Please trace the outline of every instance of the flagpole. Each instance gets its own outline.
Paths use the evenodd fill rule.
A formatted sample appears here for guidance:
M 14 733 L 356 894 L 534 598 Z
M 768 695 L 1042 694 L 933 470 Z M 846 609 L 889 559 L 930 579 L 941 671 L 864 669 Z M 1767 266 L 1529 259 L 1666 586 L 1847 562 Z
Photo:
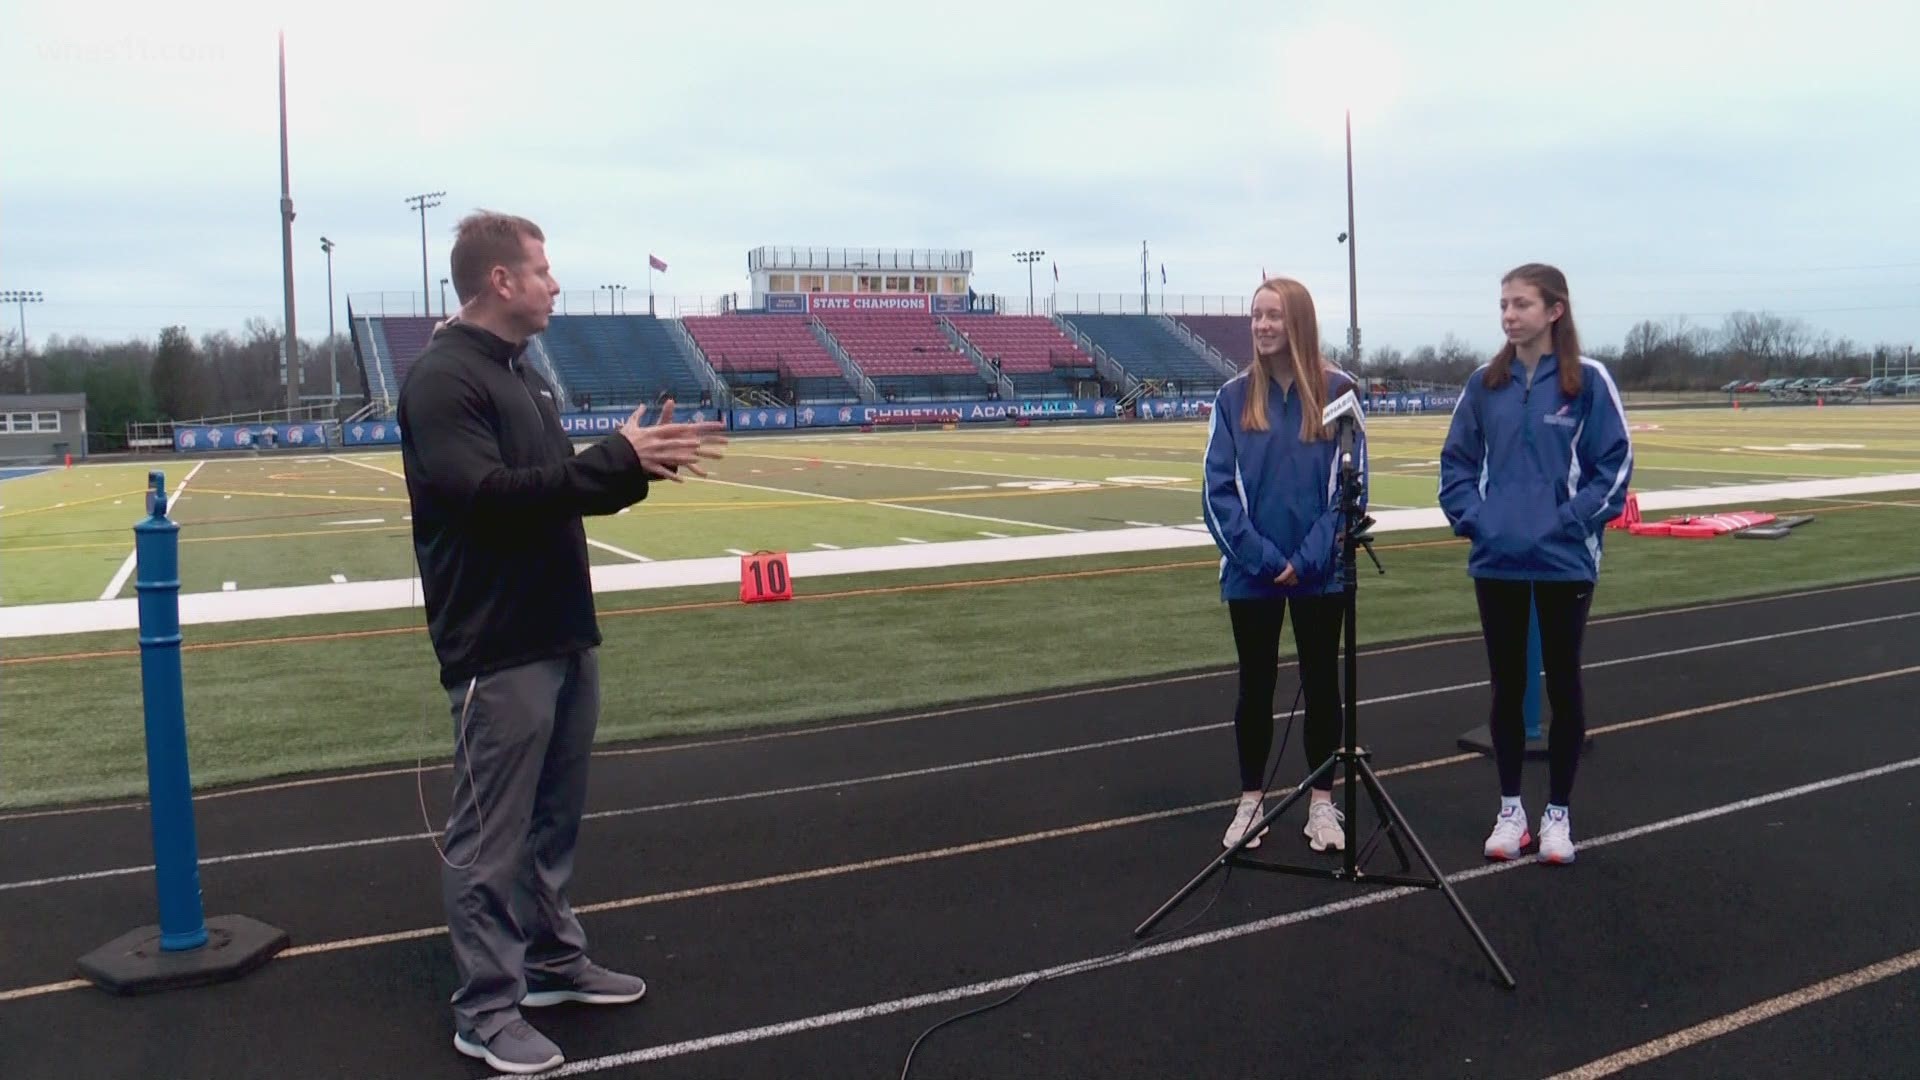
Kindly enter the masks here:
M 652 259 L 650 255 L 649 262 L 649 312 L 650 316 L 657 315 L 655 307 Z

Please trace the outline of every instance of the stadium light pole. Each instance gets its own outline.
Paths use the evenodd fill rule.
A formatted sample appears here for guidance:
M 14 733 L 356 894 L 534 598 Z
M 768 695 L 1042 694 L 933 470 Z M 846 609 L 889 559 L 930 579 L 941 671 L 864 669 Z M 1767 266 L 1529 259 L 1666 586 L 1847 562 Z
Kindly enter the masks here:
M 339 400 L 339 387 L 334 336 L 334 294 L 331 256 L 336 244 L 323 235 L 320 239 L 322 249 L 326 256 L 329 300 L 328 315 L 328 355 L 332 401 L 337 405 Z
M 28 342 L 24 320 L 24 308 L 27 304 L 44 302 L 44 294 L 38 291 L 8 290 L 0 293 L 0 303 L 9 303 L 17 305 L 20 331 L 20 350 L 25 393 L 31 394 L 31 380 L 30 363 L 28 355 Z
M 443 277 L 439 279 L 440 293 L 440 313 L 443 320 L 447 315 L 446 292 L 446 288 L 451 278 Z
M 1355 248 L 1355 215 L 1354 202 L 1351 109 L 1346 111 L 1345 128 L 1347 205 L 1348 230 L 1338 236 L 1338 242 L 1346 244 L 1349 266 L 1350 319 L 1348 342 L 1351 363 L 1357 375 L 1360 368 L 1360 332 L 1357 313 L 1357 256 Z
M 287 389 L 287 403 L 290 413 L 299 407 L 300 369 L 296 323 L 293 272 L 292 227 L 296 215 L 290 191 L 285 48 L 283 31 L 279 35 L 279 82 L 280 160 L 282 189 L 280 203 L 283 249 L 284 333 L 282 344 L 283 358 L 283 375 Z
M 609 292 L 610 296 L 609 314 L 620 314 L 624 312 L 617 305 L 627 287 L 620 284 L 604 284 L 599 287 Z
M 411 209 L 417 211 L 420 215 L 422 259 L 423 314 L 431 315 L 431 296 L 429 288 L 428 254 L 426 228 L 426 209 L 439 206 L 446 193 L 442 190 L 407 197 L 406 201 Z
M 1033 265 L 1047 254 L 1040 250 L 1033 250 L 1013 253 L 1013 257 L 1016 261 L 1026 264 L 1029 275 L 1029 300 L 1028 315 L 1032 316 L 1034 312 L 1034 298 Z

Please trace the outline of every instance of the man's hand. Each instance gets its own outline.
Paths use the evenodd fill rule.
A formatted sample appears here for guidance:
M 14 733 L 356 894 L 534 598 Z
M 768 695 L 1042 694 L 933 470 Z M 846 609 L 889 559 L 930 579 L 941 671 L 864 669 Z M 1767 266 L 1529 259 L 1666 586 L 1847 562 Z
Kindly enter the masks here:
M 1274 584 L 1283 587 L 1291 586 L 1297 583 L 1298 579 L 1296 572 L 1292 564 L 1288 563 L 1283 572 L 1274 579 Z
M 649 427 L 641 426 L 648 407 L 644 404 L 639 406 L 618 431 L 631 445 L 644 470 L 653 477 L 683 482 L 678 470 L 682 469 L 704 478 L 708 474 L 697 464 L 700 459 L 718 459 L 724 456 L 717 447 L 726 445 L 725 424 L 719 422 L 673 423 L 674 403 L 670 398 L 663 408 L 659 422 Z

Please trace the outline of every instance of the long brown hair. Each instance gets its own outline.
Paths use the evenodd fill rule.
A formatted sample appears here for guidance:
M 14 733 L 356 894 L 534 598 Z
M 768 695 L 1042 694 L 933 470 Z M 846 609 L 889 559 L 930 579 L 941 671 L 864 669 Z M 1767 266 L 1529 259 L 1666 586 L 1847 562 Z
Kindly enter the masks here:
M 1281 300 L 1295 390 L 1301 396 L 1303 408 L 1300 438 L 1303 443 L 1326 439 L 1330 435 L 1322 420 L 1322 411 L 1328 397 L 1327 376 L 1329 368 L 1321 353 L 1317 316 L 1311 296 L 1304 285 L 1290 277 L 1267 278 L 1256 290 L 1255 296 L 1264 291 L 1272 292 Z M 1256 345 L 1248 376 L 1248 390 L 1241 419 L 1243 430 L 1264 431 L 1269 427 L 1268 411 L 1269 383 L 1278 374 L 1259 353 Z
M 1582 388 L 1582 369 L 1580 344 L 1572 310 L 1566 278 L 1560 270 L 1550 265 L 1529 262 L 1512 270 L 1500 280 L 1503 287 L 1516 280 L 1535 287 L 1545 305 L 1563 304 L 1563 313 L 1551 326 L 1551 350 L 1557 358 L 1559 387 L 1563 395 L 1569 398 L 1578 397 Z M 1517 348 L 1510 340 L 1495 357 L 1483 376 L 1483 385 L 1490 390 L 1502 389 L 1511 379 L 1511 365 L 1517 354 Z

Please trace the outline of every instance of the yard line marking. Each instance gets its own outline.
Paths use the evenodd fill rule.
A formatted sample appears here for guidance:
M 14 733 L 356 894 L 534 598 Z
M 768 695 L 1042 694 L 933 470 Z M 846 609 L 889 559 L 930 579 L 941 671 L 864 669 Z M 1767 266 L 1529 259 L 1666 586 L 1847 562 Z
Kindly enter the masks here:
M 829 550 L 842 550 L 839 546 L 822 542 L 816 542 L 811 546 L 818 548 Z
M 727 554 L 738 556 L 746 556 L 751 553 L 735 548 L 724 549 Z
M 896 538 L 900 542 L 912 544 L 925 544 L 927 541 L 910 537 L 901 536 Z
M 799 496 L 834 502 L 883 507 L 897 510 L 915 512 L 1067 533 L 1075 533 L 1084 531 L 1075 528 L 938 509 L 880 500 L 864 500 L 830 494 L 772 487 L 711 478 L 707 478 L 696 483 L 708 483 L 792 496 Z
M 348 580 L 344 574 L 338 573 L 332 573 L 331 578 L 332 582 L 336 584 L 346 584 Z
M 1159 523 L 1136 521 L 1129 520 L 1122 523 L 1129 526 L 1148 528 L 1159 528 L 1164 526 Z
M 400 479 L 405 480 L 404 473 L 395 471 L 356 460 L 349 456 L 342 456 L 336 459 L 345 463 L 369 470 L 379 472 Z
M 226 581 L 222 583 L 222 591 L 227 592 L 231 592 L 236 591 L 237 586 L 235 581 Z
M 822 463 L 848 465 L 864 468 L 882 468 L 911 471 L 921 471 L 989 478 L 1054 481 L 1067 480 L 1071 478 L 1030 474 L 1017 474 L 970 469 L 956 469 L 927 466 L 923 463 L 908 465 L 890 463 L 853 461 L 821 458 Z M 760 459 L 791 461 L 811 461 L 816 459 L 757 453 L 743 453 L 730 456 Z
M 111 580 L 98 599 L 103 600 L 112 600 L 116 598 L 136 568 L 137 550 L 129 553 Z M 173 493 L 171 501 L 176 504 L 188 485 L 207 462 L 201 461 L 194 466 Z
M 629 559 L 638 562 L 644 563 L 654 561 L 646 557 L 589 537 L 586 541 L 588 545 Z
M 1003 539 L 1007 538 L 1005 534 L 982 530 L 977 535 L 998 539 Z
M 336 521 L 324 523 L 330 526 L 349 526 L 379 524 L 384 524 L 385 518 L 373 518 L 371 519 L 359 519 Z

